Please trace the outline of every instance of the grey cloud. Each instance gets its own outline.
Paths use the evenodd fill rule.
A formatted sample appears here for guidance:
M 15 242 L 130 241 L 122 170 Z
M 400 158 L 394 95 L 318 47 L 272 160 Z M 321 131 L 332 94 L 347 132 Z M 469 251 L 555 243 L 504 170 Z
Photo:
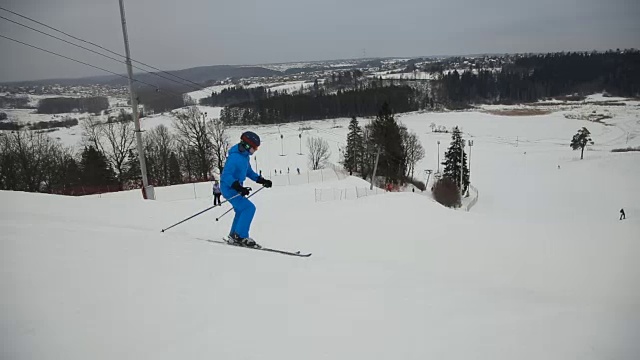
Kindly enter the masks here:
M 208 0 L 125 0 L 132 56 L 160 68 L 173 69 L 216 64 L 246 64 L 361 57 L 364 48 L 368 56 L 410 56 L 448 54 L 561 51 L 640 47 L 640 7 L 635 1 L 613 0 L 606 2 L 591 0 L 574 1 L 560 0 L 519 1 L 491 0 L 485 1 L 455 0 L 448 1 L 402 0 L 381 2 L 357 0 L 334 0 L 318 1 L 284 0 L 261 1 L 257 0 L 214 1 Z M 124 52 L 117 0 L 2 0 L 3 6 L 119 52 Z M 0 39 L 0 81 L 79 76 L 103 74 L 96 70 Z M 124 73 L 124 65 L 89 54 L 1 20 L 0 33 L 39 46 L 94 64 L 119 73 Z M 1 15 L 24 23 L 24 20 L 0 10 Z

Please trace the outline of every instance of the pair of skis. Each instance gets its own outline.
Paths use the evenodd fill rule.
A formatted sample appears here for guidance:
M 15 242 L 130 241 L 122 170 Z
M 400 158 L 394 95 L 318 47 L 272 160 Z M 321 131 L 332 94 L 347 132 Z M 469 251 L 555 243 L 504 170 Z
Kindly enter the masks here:
M 244 248 L 249 249 L 269 252 L 298 257 L 309 257 L 313 254 L 309 253 L 302 253 L 299 251 L 288 251 L 277 249 L 262 247 L 260 246 L 256 247 L 252 247 L 244 246 L 228 241 L 228 238 L 223 237 L 222 240 L 202 239 L 208 242 L 213 243 Z

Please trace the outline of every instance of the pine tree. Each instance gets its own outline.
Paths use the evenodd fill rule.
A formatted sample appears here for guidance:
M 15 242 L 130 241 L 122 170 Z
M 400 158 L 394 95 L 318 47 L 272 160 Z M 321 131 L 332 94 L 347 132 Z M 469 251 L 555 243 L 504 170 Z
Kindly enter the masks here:
M 126 161 L 126 166 L 125 164 L 127 170 L 125 174 L 125 180 L 128 181 L 141 182 L 141 171 L 138 154 L 132 150 L 130 150 Z M 148 170 L 148 165 L 147 168 Z
M 97 150 L 92 146 L 85 147 L 81 155 L 80 168 L 82 172 L 82 181 L 84 185 L 95 186 L 112 185 L 117 183 L 115 173 L 109 164 L 104 154 Z
M 593 145 L 594 143 L 591 138 L 589 130 L 585 127 L 581 128 L 573 137 L 570 145 L 573 150 L 581 149 L 581 159 L 583 159 L 584 149 L 588 144 Z
M 61 184 L 63 188 L 67 187 L 72 188 L 78 185 L 81 181 L 82 175 L 81 170 L 77 162 L 73 157 L 70 156 L 64 159 L 63 168 L 63 172 L 64 174 L 61 180 L 62 184 Z
M 349 132 L 347 136 L 347 144 L 345 152 L 344 163 L 345 169 L 351 173 L 354 171 L 358 172 L 358 166 L 361 162 L 361 158 L 364 151 L 363 138 L 362 130 L 359 125 L 356 117 L 353 116 L 349 125 Z
M 457 126 L 453 128 L 451 145 L 446 152 L 444 158 L 446 159 L 442 163 L 445 167 L 442 175 L 449 178 L 455 182 L 460 189 L 462 189 L 462 193 L 466 192 L 469 182 L 469 170 L 467 164 L 467 154 L 463 151 L 464 145 L 461 132 Z M 462 169 L 462 185 L 460 182 L 461 167 Z
M 369 125 L 371 132 L 371 140 L 374 144 L 374 148 L 380 148 L 380 156 L 378 168 L 378 174 L 386 176 L 387 182 L 395 183 L 403 179 L 405 171 L 405 166 L 404 151 L 402 145 L 402 138 L 399 124 L 397 123 L 387 101 L 382 106 L 376 118 Z
M 179 163 L 178 158 L 175 152 L 171 152 L 169 160 L 169 180 L 170 184 L 178 184 L 182 182 L 182 179 L 180 167 Z
M 71 149 L 59 148 L 59 147 L 54 150 L 55 152 L 50 160 L 42 164 L 43 168 L 45 169 L 46 179 L 43 183 L 44 190 L 48 192 L 68 191 L 80 184 L 81 174 L 79 167 L 71 152 Z

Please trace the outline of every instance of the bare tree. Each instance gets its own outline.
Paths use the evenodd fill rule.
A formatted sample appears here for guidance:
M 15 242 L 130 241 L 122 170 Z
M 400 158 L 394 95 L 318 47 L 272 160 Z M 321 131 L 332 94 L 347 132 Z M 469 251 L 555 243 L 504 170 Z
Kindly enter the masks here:
M 100 149 L 99 142 L 101 135 L 101 123 L 97 117 L 89 116 L 81 120 L 80 124 L 82 129 L 82 143 L 83 147 L 92 145 L 95 149 Z
M 207 178 L 211 175 L 211 171 L 213 162 L 212 143 L 208 136 L 209 132 L 207 130 L 206 120 L 204 116 L 197 107 L 193 106 L 188 108 L 183 112 L 177 115 L 174 121 L 174 126 L 178 140 L 185 149 L 195 152 L 197 162 L 195 165 L 196 175 L 201 178 Z
M 179 163 L 181 167 L 183 172 L 186 176 L 187 181 L 191 181 L 194 177 L 196 172 L 194 162 L 195 164 L 193 151 L 191 149 L 181 138 L 176 137 L 176 151 Z
M 70 147 L 66 147 L 58 142 L 54 142 L 49 151 L 49 159 L 47 168 L 42 185 L 45 192 L 50 192 L 56 188 L 62 189 L 67 186 L 78 185 L 80 173 L 77 168 L 77 164 L 74 158 L 74 150 Z
M 228 149 L 229 149 L 229 140 L 226 131 L 226 127 L 224 123 L 219 119 L 213 119 L 208 125 L 209 127 L 209 131 L 211 135 L 212 149 L 213 156 L 216 162 L 219 173 L 220 175 L 222 173 L 223 167 L 226 161 Z
M 145 142 L 146 156 L 150 161 L 148 160 L 150 177 L 154 179 L 158 185 L 170 185 L 170 161 L 171 153 L 175 151 L 176 147 L 174 137 L 166 126 L 162 124 L 145 134 Z
M 117 173 L 120 183 L 123 183 L 126 172 L 125 162 L 129 153 L 133 148 L 135 138 L 133 122 L 129 121 L 123 121 L 121 122 L 111 122 L 101 125 L 101 137 L 99 143 L 99 148 L 107 158 Z
M 321 138 L 311 137 L 307 139 L 308 156 L 309 164 L 312 170 L 316 170 L 324 168 L 331 154 L 328 142 Z
M 130 152 L 134 147 L 135 136 L 133 122 L 122 115 L 117 118 L 112 118 L 107 123 L 102 123 L 95 117 L 90 116 L 84 119 L 81 124 L 82 130 L 82 141 L 84 145 L 92 145 L 106 156 L 110 163 L 117 173 L 119 181 L 122 185 L 127 172 L 126 159 Z
M 404 153 L 405 171 L 405 176 L 412 178 L 414 176 L 415 166 L 419 161 L 423 159 L 425 155 L 425 151 L 421 144 L 419 139 L 416 133 L 408 131 L 403 127 L 401 132 L 402 136 L 402 140 Z
M 11 133 L 0 132 L 0 189 L 5 190 L 16 189 L 18 181 L 17 172 L 17 166 L 11 138 Z
M 32 131 L 20 130 L 4 135 L 0 142 L 0 187 L 9 190 L 18 190 L 35 192 L 44 190 L 50 172 L 55 170 L 55 159 L 58 151 L 60 151 L 61 146 L 46 134 Z

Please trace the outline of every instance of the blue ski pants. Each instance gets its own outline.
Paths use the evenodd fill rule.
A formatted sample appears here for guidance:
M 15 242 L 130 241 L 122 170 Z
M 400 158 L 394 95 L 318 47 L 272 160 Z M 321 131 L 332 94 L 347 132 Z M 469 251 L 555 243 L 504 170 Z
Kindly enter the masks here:
M 230 234 L 236 233 L 239 237 L 244 238 L 249 237 L 249 232 L 250 228 L 256 209 L 255 205 L 248 199 L 242 196 L 238 196 L 229 200 L 234 209 L 235 214 L 233 222 L 231 227 Z

